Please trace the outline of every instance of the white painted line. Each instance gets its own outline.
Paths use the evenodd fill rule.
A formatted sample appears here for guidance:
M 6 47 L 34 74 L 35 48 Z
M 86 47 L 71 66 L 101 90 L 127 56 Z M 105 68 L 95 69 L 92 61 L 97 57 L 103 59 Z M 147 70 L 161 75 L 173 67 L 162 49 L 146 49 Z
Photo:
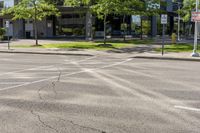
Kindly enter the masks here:
M 41 66 L 37 67 L 36 67 L 25 69 L 20 70 L 16 71 L 13 71 L 0 74 L 0 76 L 9 75 L 9 74 L 13 74 L 21 72 L 29 71 L 34 70 L 39 70 L 47 68 L 51 68 L 57 66 L 63 65 L 66 63 L 62 63 L 58 65 Z M 90 58 L 92 57 L 88 58 L 78 61 L 79 62 L 85 61 L 96 57 L 95 55 L 94 57 Z
M 176 108 L 186 110 L 193 111 L 200 112 L 200 109 L 199 108 L 195 108 L 183 106 L 173 106 Z
M 68 60 L 67 62 L 72 62 L 79 63 L 84 62 L 88 60 L 96 58 L 96 56 L 88 58 L 78 61 L 72 61 Z M 63 64 L 67 64 L 69 63 L 65 63 Z M 65 59 L 65 61 L 66 61 L 66 60 Z
M 51 66 L 41 66 L 32 68 L 24 69 L 16 71 L 13 71 L 5 73 L 0 74 L 0 76 L 6 75 L 13 74 L 21 72 L 33 70 L 37 70 L 45 68 L 53 67 L 53 65 L 49 65 Z
M 97 68 L 93 69 L 88 69 L 76 72 L 66 74 L 62 75 L 61 76 L 61 77 L 74 75 L 83 73 L 91 71 L 93 71 L 97 70 L 111 67 L 115 66 L 128 62 L 132 60 L 133 59 L 128 59 L 126 60 L 112 64 Z M 48 78 L 47 78 L 31 82 L 18 85 L 14 86 L 7 87 L 0 89 L 0 91 L 8 90 L 16 88 L 25 86 L 33 84 L 42 82 L 58 78 L 58 76 L 53 76 Z
M 95 70 L 102 69 L 115 66 L 128 62 L 132 60 L 131 58 L 127 59 L 125 61 L 119 62 L 105 66 L 95 69 Z
M 0 85 L 7 85 L 20 84 L 31 83 L 29 82 L 0 82 Z

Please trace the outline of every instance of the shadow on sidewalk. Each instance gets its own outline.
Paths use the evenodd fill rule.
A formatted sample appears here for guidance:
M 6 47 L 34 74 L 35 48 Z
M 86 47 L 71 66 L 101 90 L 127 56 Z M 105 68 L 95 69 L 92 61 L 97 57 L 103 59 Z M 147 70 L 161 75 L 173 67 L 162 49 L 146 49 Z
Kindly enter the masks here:
M 110 50 L 106 51 L 109 53 L 142 53 L 149 52 L 154 50 L 154 47 L 150 46 L 136 46 L 138 47 L 126 48 L 122 48 Z

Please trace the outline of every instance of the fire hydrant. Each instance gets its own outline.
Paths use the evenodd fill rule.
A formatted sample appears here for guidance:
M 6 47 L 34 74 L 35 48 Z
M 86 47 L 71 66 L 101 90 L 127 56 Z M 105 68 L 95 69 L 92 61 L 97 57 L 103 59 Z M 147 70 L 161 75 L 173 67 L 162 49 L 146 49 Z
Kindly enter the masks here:
M 176 44 L 177 39 L 177 35 L 174 33 L 173 32 L 171 36 L 172 42 L 172 44 Z

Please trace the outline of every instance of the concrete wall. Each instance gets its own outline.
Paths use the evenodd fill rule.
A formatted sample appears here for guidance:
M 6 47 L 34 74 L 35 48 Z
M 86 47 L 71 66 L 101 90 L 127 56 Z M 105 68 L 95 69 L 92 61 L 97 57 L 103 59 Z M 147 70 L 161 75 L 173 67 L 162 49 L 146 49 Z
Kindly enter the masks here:
M 37 27 L 38 33 L 38 37 L 42 38 L 49 37 L 53 37 L 53 24 L 52 20 L 47 20 L 45 19 L 41 21 L 37 21 Z M 35 31 L 34 26 L 34 24 L 32 20 L 27 20 L 25 26 L 25 35 L 26 33 L 26 32 L 30 32 L 30 37 L 32 37 L 33 39 L 34 35 L 34 29 Z
M 24 21 L 22 20 L 17 20 L 13 22 L 13 38 L 24 38 L 25 36 L 25 30 L 24 32 L 25 28 L 24 25 Z
M 53 20 L 46 20 L 46 37 L 53 37 Z
M 49 37 L 53 37 L 53 24 L 52 20 L 48 20 L 44 19 L 45 20 L 40 21 L 36 24 L 38 24 L 38 36 L 42 38 Z
M 33 21 L 31 20 L 26 20 L 25 25 L 25 37 L 28 38 L 28 36 L 26 35 L 28 31 L 30 33 L 30 37 L 33 37 L 34 35 L 34 33 L 33 28 L 34 30 L 33 25 Z
M 6 21 L 9 21 L 9 28 L 6 28 L 6 34 L 4 35 L 9 36 L 13 36 L 13 22 L 9 19 L 4 19 L 3 22 L 3 27 L 6 27 Z
M 92 40 L 93 39 L 92 36 L 92 24 L 93 26 L 92 19 L 92 14 L 89 12 L 87 12 L 86 15 L 86 20 L 85 24 L 86 30 L 86 40 Z
M 157 29 L 158 31 L 157 26 L 157 17 L 156 16 L 152 16 L 151 19 L 151 33 L 152 37 L 156 37 L 157 33 Z

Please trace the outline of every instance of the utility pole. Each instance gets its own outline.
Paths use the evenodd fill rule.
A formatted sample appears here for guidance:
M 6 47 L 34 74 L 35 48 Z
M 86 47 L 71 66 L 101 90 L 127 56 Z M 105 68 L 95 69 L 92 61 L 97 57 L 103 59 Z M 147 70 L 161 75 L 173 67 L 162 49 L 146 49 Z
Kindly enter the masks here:
M 199 54 L 197 53 L 197 49 L 198 35 L 198 22 L 196 19 L 195 23 L 195 27 L 194 40 L 194 46 L 193 53 L 190 55 L 193 57 L 199 57 Z M 196 0 L 196 12 L 198 12 L 199 0 Z

